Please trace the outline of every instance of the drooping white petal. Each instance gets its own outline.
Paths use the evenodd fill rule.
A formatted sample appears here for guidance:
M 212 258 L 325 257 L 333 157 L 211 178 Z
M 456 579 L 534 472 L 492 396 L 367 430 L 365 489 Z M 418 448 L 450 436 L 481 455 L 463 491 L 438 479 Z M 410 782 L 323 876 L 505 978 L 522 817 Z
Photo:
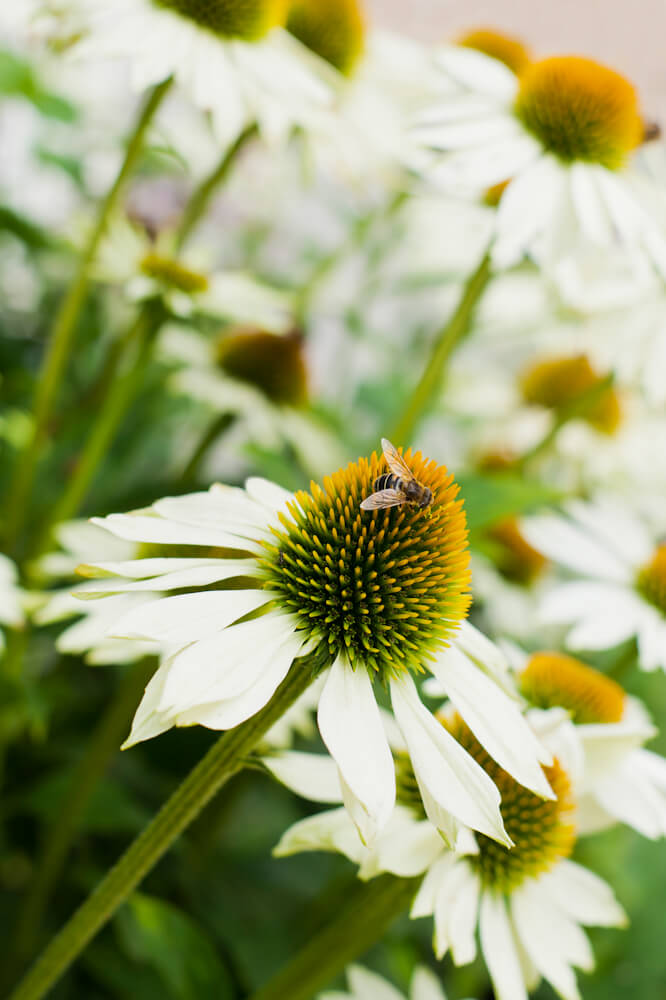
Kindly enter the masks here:
M 626 759 L 606 777 L 599 780 L 593 787 L 595 796 L 602 808 L 616 819 L 629 825 L 645 836 L 656 839 L 666 835 L 666 796 L 651 781 L 640 765 L 639 751 L 628 755 Z
M 224 579 L 229 579 L 242 576 L 252 576 L 258 568 L 253 560 L 207 560 L 207 564 L 202 564 L 167 572 L 162 575 L 128 582 L 118 579 L 104 579 L 100 582 L 98 591 L 93 584 L 88 589 L 88 596 L 103 596 L 110 593 L 149 592 L 167 591 L 188 588 L 202 588 Z
M 332 758 L 326 755 L 292 751 L 287 751 L 274 756 L 264 756 L 261 761 L 277 779 L 297 794 L 314 802 L 342 803 L 342 797 L 337 766 Z
M 481 896 L 479 921 L 480 941 L 482 951 L 491 977 L 497 1000 L 527 1000 L 527 992 L 513 934 L 504 899 L 501 895 L 485 890 Z
M 523 519 L 522 528 L 527 541 L 536 549 L 552 560 L 574 571 L 603 580 L 620 583 L 627 583 L 632 575 L 627 564 L 587 531 L 565 518 L 555 515 L 535 515 Z
M 409 1000 L 446 1000 L 446 996 L 438 978 L 431 970 L 425 967 L 417 967 L 413 975 L 410 988 Z
M 478 878 L 465 862 L 460 862 L 444 874 L 440 882 L 435 901 L 434 913 L 435 929 L 434 937 L 436 954 L 439 959 L 450 949 L 455 964 L 466 964 L 474 959 L 476 953 L 475 932 L 478 914 L 480 886 Z
M 453 646 L 441 652 L 430 668 L 440 682 L 461 716 L 490 755 L 494 759 L 521 784 L 545 798 L 554 798 L 540 762 L 548 764 L 552 762 L 551 754 L 542 746 L 515 702 L 511 699 L 458 649 Z
M 427 871 L 441 854 L 444 848 L 441 837 L 429 821 L 416 819 L 410 810 L 404 806 L 396 805 L 389 821 L 376 838 L 372 850 L 368 851 L 359 871 L 359 878 L 372 878 L 381 872 L 391 872 L 397 876 L 412 877 Z
M 146 603 L 124 615 L 115 625 L 113 634 L 125 638 L 147 638 L 169 643 L 182 644 L 214 634 L 248 613 L 257 609 L 271 600 L 272 595 L 266 591 L 254 590 L 217 591 L 171 596 Z
M 112 514 L 102 518 L 91 518 L 92 523 L 109 531 L 116 537 L 131 541 L 159 544 L 188 545 L 196 545 L 210 547 L 246 548 L 245 542 L 241 543 L 238 536 L 226 530 L 191 525 L 144 513 L 134 514 Z
M 585 926 L 624 926 L 627 921 L 626 915 L 617 901 L 611 888 L 605 881 L 588 869 L 567 859 L 562 859 L 555 868 L 540 877 L 539 882 L 546 890 L 553 902 L 572 919 Z
M 339 768 L 345 804 L 354 811 L 360 835 L 365 843 L 370 843 L 389 818 L 395 801 L 395 774 L 393 761 L 373 691 L 371 679 L 363 668 L 354 669 L 343 659 L 338 657 L 332 666 L 319 702 L 318 723 L 323 740 Z M 349 798 L 344 794 L 348 790 Z
M 394 987 L 382 978 L 362 967 L 353 965 L 347 969 L 347 976 L 355 999 L 362 1000 L 404 1000 L 403 995 Z
M 463 823 L 509 846 L 511 842 L 504 828 L 500 810 L 500 795 L 495 785 L 485 772 L 421 703 L 412 678 L 406 673 L 390 682 L 392 701 L 395 715 L 405 738 L 426 811 L 436 826 L 440 827 L 442 810 L 451 814 Z
M 539 889 L 538 883 L 528 880 L 513 893 L 511 899 L 512 914 L 516 931 L 527 954 L 541 974 L 565 1000 L 581 1000 L 572 964 L 589 971 L 593 966 L 593 958 L 588 941 L 579 925 L 549 901 L 549 897 Z
M 266 479 L 259 477 L 251 477 L 246 481 L 245 486 L 246 492 L 252 499 L 266 508 L 270 511 L 275 512 L 284 507 L 289 502 L 294 502 L 295 499 L 293 494 L 272 482 Z
M 356 863 L 361 862 L 365 850 L 359 838 L 358 833 L 345 807 L 318 813 L 294 824 L 286 830 L 273 852 L 275 856 L 282 857 L 305 851 L 317 851 L 328 850 L 341 853 Z
M 446 852 L 429 868 L 413 901 L 409 916 L 416 918 L 433 914 L 439 889 L 443 880 L 453 867 L 460 862 L 452 852 Z

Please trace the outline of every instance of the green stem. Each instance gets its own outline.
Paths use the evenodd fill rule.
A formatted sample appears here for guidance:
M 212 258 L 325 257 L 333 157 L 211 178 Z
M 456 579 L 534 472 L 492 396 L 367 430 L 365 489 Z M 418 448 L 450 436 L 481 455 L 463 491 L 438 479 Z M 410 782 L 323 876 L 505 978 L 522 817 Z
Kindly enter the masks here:
M 217 439 L 231 427 L 235 420 L 235 415 L 227 412 L 215 416 L 208 425 L 184 469 L 180 477 L 179 486 L 183 488 L 189 488 L 197 479 L 198 470 L 204 458 Z
M 44 841 L 44 848 L 29 890 L 17 917 L 14 942 L 11 952 L 15 965 L 19 967 L 32 951 L 52 892 L 58 880 L 81 819 L 99 779 L 104 773 L 128 731 L 131 718 L 145 686 L 155 668 L 155 661 L 148 657 L 139 663 L 130 665 L 125 675 L 119 682 L 115 695 L 96 728 L 86 749 L 73 774 L 68 788 L 60 804 L 54 826 L 49 829 Z
M 243 767 L 243 761 L 269 729 L 308 687 L 314 676 L 311 662 L 305 657 L 296 661 L 269 703 L 253 717 L 223 734 L 173 794 L 160 811 L 51 942 L 10 996 L 10 1000 L 38 1000 L 45 995 L 96 934 L 228 779 Z
M 516 464 L 517 468 L 521 470 L 528 464 L 545 452 L 556 438 L 561 428 L 574 419 L 584 417 L 594 406 L 612 387 L 614 383 L 614 374 L 612 372 L 581 394 L 559 412 L 548 431 L 535 445 L 522 455 Z
M 31 439 L 16 468 L 7 503 L 7 512 L 4 532 L 8 544 L 15 550 L 27 513 L 27 504 L 60 380 L 70 352 L 79 317 L 87 295 L 91 268 L 110 216 L 115 207 L 123 188 L 141 153 L 146 132 L 172 81 L 168 79 L 154 88 L 145 102 L 129 141 L 123 162 L 113 184 L 100 205 L 95 225 L 79 260 L 74 279 L 59 309 L 38 379 L 33 406 L 33 426 Z
M 294 958 L 262 988 L 252 995 L 251 1000 L 310 1000 L 320 988 L 324 987 L 352 961 L 362 955 L 381 938 L 390 925 L 408 908 L 420 882 L 421 878 L 397 878 L 391 875 L 384 875 L 365 883 L 360 883 L 358 888 L 352 892 L 333 920 L 316 934 Z
M 221 183 L 225 180 L 239 153 L 252 138 L 257 134 L 257 124 L 252 124 L 245 129 L 228 149 L 219 164 L 194 192 L 186 208 L 180 223 L 176 239 L 176 252 L 181 249 L 207 210 L 211 198 Z
M 74 516 L 78 510 L 92 482 L 97 469 L 113 441 L 121 423 L 144 378 L 154 339 L 163 320 L 164 312 L 159 302 L 153 300 L 145 304 L 133 325 L 133 344 L 128 345 L 134 352 L 132 357 L 127 359 L 126 369 L 115 379 L 112 389 L 102 403 L 100 411 L 76 464 L 75 470 L 55 505 L 51 509 L 47 520 L 30 549 L 30 555 L 36 559 L 51 545 L 51 531 L 53 526 Z
M 429 360 L 423 373 L 399 419 L 390 433 L 391 440 L 398 444 L 407 444 L 417 424 L 424 414 L 435 392 L 440 385 L 445 368 L 454 350 L 469 332 L 475 308 L 491 277 L 490 254 L 486 253 L 477 268 L 466 281 L 461 297 L 453 314 L 435 339 Z

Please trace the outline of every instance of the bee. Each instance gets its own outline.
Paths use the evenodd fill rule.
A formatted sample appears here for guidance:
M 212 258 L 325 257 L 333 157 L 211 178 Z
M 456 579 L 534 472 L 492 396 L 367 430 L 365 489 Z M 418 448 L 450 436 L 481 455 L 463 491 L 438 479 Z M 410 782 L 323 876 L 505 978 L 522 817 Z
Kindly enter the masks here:
M 373 493 L 362 501 L 360 505 L 363 510 L 383 509 L 408 503 L 420 509 L 429 507 L 433 501 L 433 494 L 431 490 L 419 483 L 405 461 L 389 441 L 383 437 L 381 442 L 385 460 L 390 471 L 377 477 L 373 484 Z

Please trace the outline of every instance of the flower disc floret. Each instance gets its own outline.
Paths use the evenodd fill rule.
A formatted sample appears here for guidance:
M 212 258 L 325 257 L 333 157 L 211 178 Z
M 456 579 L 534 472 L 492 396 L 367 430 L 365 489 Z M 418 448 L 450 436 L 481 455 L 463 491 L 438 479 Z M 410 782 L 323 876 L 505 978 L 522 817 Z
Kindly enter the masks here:
M 637 577 L 637 589 L 646 600 L 666 615 L 666 543 L 661 543 L 657 547 L 651 559 L 639 571 Z
M 258 40 L 266 35 L 271 29 L 284 23 L 287 0 L 152 0 L 159 6 L 173 11 L 215 34 L 225 38 L 234 38 L 250 41 Z
M 254 386 L 274 403 L 301 407 L 306 402 L 308 394 L 307 381 L 307 371 L 303 349 L 303 338 L 298 331 L 285 335 L 277 335 L 263 330 L 242 328 L 227 333 L 220 339 L 217 354 L 217 364 L 228 374 Z
M 606 724 L 620 722 L 625 708 L 625 697 L 623 689 L 615 681 L 577 659 L 558 652 L 540 651 L 533 654 L 519 677 L 520 690 L 527 700 L 535 707 L 546 709 L 554 707 L 562 707 L 568 711 L 575 724 Z
M 509 894 L 529 878 L 535 878 L 548 871 L 560 860 L 571 855 L 575 841 L 575 828 L 573 822 L 574 805 L 569 778 L 557 760 L 543 770 L 556 797 L 554 800 L 541 798 L 521 785 L 492 759 L 458 715 L 441 720 L 455 738 L 483 768 L 496 784 L 501 794 L 501 812 L 506 831 L 515 845 L 509 849 L 482 834 L 477 834 L 478 854 L 467 859 L 485 887 Z
M 496 566 L 501 575 L 511 582 L 527 586 L 539 577 L 547 564 L 546 558 L 531 545 L 521 532 L 516 518 L 505 518 L 488 529 L 487 535 L 494 548 L 493 554 Z
M 520 74 L 530 62 L 530 56 L 528 48 L 518 39 L 488 28 L 479 28 L 467 32 L 458 39 L 458 44 L 464 47 L 474 49 L 503 63 L 516 74 Z
M 363 50 L 364 40 L 364 23 L 359 3 L 355 0 L 293 0 L 289 7 L 287 19 L 287 29 L 304 45 L 345 75 L 351 74 Z
M 540 360 L 530 366 L 521 374 L 520 385 L 525 402 L 550 408 L 558 412 L 576 404 L 581 397 L 590 395 L 589 403 L 581 406 L 580 417 L 602 433 L 613 434 L 621 423 L 622 411 L 619 396 L 611 385 L 604 386 L 604 377 L 595 371 L 585 354 Z
M 424 511 L 409 505 L 368 512 L 360 509 L 360 502 L 373 492 L 373 482 L 387 470 L 384 461 L 374 453 L 369 460 L 362 458 L 324 480 L 322 487 L 312 482 L 310 493 L 298 492 L 287 514 L 280 514 L 281 528 L 273 530 L 274 542 L 267 545 L 263 565 L 271 591 L 277 593 L 285 609 L 296 615 L 305 634 L 326 641 L 332 658 L 345 654 L 353 667 L 364 665 L 387 679 L 404 668 L 421 672 L 425 663 L 443 645 L 469 609 L 469 562 L 466 522 L 461 500 L 456 499 L 459 489 L 447 469 L 408 451 L 404 457 L 419 482 L 433 491 L 433 504 Z
M 525 128 L 535 136 L 547 150 L 565 162 L 580 161 L 600 164 L 611 169 L 621 168 L 628 154 L 642 141 L 643 124 L 639 110 L 637 94 L 631 83 L 618 73 L 590 59 L 570 56 L 549 58 L 530 64 L 522 74 L 514 109 Z

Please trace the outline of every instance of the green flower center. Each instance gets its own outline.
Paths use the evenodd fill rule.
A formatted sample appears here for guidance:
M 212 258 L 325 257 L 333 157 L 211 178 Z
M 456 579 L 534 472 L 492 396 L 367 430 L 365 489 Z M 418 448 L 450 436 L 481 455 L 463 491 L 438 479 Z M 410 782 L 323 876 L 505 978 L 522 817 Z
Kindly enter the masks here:
M 284 24 L 287 0 L 153 0 L 156 5 L 174 12 L 219 36 L 228 39 L 239 39 L 247 41 L 255 41 L 261 39 L 274 27 Z
M 475 834 L 480 852 L 467 859 L 486 887 L 509 894 L 528 878 L 534 878 L 551 869 L 557 861 L 570 855 L 575 842 L 575 829 L 573 822 L 574 805 L 568 776 L 557 762 L 543 770 L 557 798 L 553 800 L 542 799 L 518 783 L 491 758 L 458 715 L 444 723 L 455 738 L 474 758 L 494 781 L 501 794 L 501 813 L 507 832 L 515 845 L 510 850 L 482 834 Z
M 363 50 L 364 36 L 364 27 L 362 15 L 357 0 L 292 0 L 288 10 L 287 30 L 309 49 L 328 62 L 345 75 L 351 74 Z
M 206 291 L 208 287 L 208 280 L 206 276 L 190 270 L 174 259 L 163 257 L 157 254 L 149 253 L 143 259 L 140 264 L 140 269 L 143 274 L 168 287 L 180 291 L 189 295 Z
M 361 664 L 385 677 L 405 668 L 421 672 L 423 665 L 446 641 L 469 607 L 469 580 L 467 534 L 461 500 L 455 499 L 459 489 L 446 469 L 409 452 L 404 456 L 418 482 L 434 491 L 433 503 L 426 511 L 409 504 L 375 511 L 361 511 L 360 502 L 372 493 L 375 479 L 387 470 L 383 461 L 374 454 L 370 460 L 361 459 L 324 480 L 323 488 L 312 482 L 310 493 L 299 492 L 288 513 L 280 516 L 281 527 L 273 529 L 274 539 L 261 562 L 270 589 L 278 593 L 280 603 L 298 617 L 304 633 L 326 643 L 332 658 L 345 653 L 353 667 Z
M 522 74 L 514 111 L 522 123 L 542 144 L 544 148 L 565 162 L 582 161 L 601 164 L 611 169 L 621 168 L 629 152 L 642 141 L 643 127 L 635 89 L 626 79 L 612 70 L 591 60 L 578 57 L 553 57 L 530 64 Z
M 287 335 L 277 335 L 264 331 L 251 329 L 233 331 L 224 335 L 219 342 L 217 357 L 218 364 L 229 375 L 256 387 L 273 403 L 290 405 L 296 407 L 304 405 L 307 400 L 307 372 L 303 350 L 303 340 L 298 332 Z
M 575 658 L 557 652 L 541 651 L 533 654 L 519 677 L 519 685 L 522 694 L 533 706 L 544 709 L 559 707 L 566 709 L 575 724 L 604 723 L 619 722 L 624 712 L 625 698 L 623 689 L 613 680 Z
M 636 586 L 639 592 L 649 603 L 653 605 L 666 616 L 666 542 L 658 545 L 650 561 L 638 571 Z

